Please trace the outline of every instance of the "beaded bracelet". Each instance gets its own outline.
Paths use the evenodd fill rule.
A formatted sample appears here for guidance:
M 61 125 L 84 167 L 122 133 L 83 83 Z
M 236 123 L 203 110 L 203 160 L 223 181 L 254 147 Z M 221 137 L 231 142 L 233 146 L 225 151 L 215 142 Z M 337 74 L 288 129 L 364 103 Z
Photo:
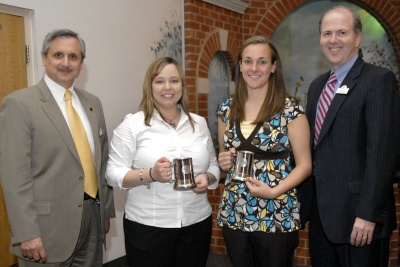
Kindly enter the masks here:
M 139 176 L 140 180 L 144 183 L 145 186 L 146 184 L 147 189 L 150 189 L 150 183 L 146 183 L 143 178 L 142 176 L 143 168 L 139 171 Z
M 153 177 L 151 173 L 152 169 L 151 167 L 149 170 L 149 175 L 153 182 L 157 182 L 156 181 Z

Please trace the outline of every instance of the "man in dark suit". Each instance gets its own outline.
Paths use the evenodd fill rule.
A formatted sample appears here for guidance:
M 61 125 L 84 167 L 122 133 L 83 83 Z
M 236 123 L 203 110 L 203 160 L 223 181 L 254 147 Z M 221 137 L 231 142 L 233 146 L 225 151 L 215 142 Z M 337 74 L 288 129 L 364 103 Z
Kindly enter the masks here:
M 311 144 L 313 153 L 313 174 L 307 182 L 312 184 L 308 192 L 301 192 L 308 187 L 300 188 L 300 195 L 310 197 L 307 199 L 301 198 L 301 213 L 303 224 L 309 217 L 309 240 L 312 265 L 317 267 L 324 266 L 388 266 L 389 238 L 396 225 L 393 184 L 399 157 L 399 134 L 400 116 L 398 108 L 400 104 L 395 75 L 387 69 L 365 63 L 358 53 L 362 35 L 362 25 L 359 17 L 352 9 L 342 6 L 330 8 L 322 17 L 320 23 L 320 46 L 325 56 L 331 65 L 331 70 L 317 78 L 310 85 L 306 112 L 311 126 Z
M 42 49 L 42 64 L 46 70 L 46 75 L 37 85 L 17 91 L 5 97 L 0 110 L 0 177 L 6 204 L 12 238 L 11 251 L 19 257 L 19 266 L 91 266 L 102 266 L 103 243 L 110 226 L 109 218 L 115 217 L 112 189 L 107 186 L 104 175 L 108 156 L 108 137 L 101 102 L 96 96 L 74 87 L 74 81 L 79 75 L 85 56 L 85 43 L 77 33 L 69 30 L 55 30 L 46 35 Z M 67 105 L 68 101 L 73 103 L 71 109 L 76 111 L 81 131 L 80 137 L 86 144 L 76 142 L 78 138 L 74 131 L 75 122 L 71 121 Z M 71 100 L 63 97 L 72 92 Z M 85 145 L 86 151 L 82 152 Z

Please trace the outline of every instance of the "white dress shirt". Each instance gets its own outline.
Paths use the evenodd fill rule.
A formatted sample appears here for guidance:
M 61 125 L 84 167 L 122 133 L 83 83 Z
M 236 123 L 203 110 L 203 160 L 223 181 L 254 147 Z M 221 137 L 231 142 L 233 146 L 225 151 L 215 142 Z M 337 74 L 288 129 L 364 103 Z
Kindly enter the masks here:
M 72 93 L 71 100 L 73 106 L 77 112 L 84 126 L 86 133 L 92 151 L 93 157 L 95 152 L 94 149 L 94 142 L 92 130 L 89 120 L 83 106 L 82 105 L 77 94 L 76 93 L 73 86 L 69 89 Z M 64 100 L 65 88 L 61 86 L 49 78 L 46 73 L 44 80 L 60 109 L 70 129 L 68 117 L 66 109 L 66 105 Z
M 156 110 L 149 127 L 144 124 L 144 113 L 141 111 L 134 114 L 128 114 L 120 125 L 114 130 L 106 173 L 106 177 L 109 185 L 122 189 L 123 178 L 130 169 L 151 168 L 160 157 L 167 157 L 171 162 L 176 158 L 192 157 L 194 176 L 200 173 L 211 172 L 218 180 L 209 186 L 208 189 L 215 189 L 218 185 L 220 173 L 210 133 L 204 118 L 195 114 L 190 113 L 195 122 L 193 131 L 187 115 L 182 110 L 180 121 L 175 129 L 164 121 Z M 152 182 L 149 190 L 145 185 L 128 188 L 125 210 L 125 218 L 146 225 L 164 228 L 179 228 L 199 222 L 210 216 L 212 211 L 206 194 L 197 194 L 191 190 L 183 191 L 177 191 L 173 189 L 173 183 Z

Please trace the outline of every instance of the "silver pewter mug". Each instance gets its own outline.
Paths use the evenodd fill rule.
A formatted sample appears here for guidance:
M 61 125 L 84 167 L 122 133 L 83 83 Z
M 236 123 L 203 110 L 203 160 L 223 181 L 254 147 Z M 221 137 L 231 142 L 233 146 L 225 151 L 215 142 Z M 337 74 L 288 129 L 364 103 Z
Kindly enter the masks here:
M 253 152 L 249 151 L 241 150 L 243 151 L 237 151 L 236 161 L 234 171 L 232 176 L 234 180 L 245 181 L 247 181 L 248 177 L 252 175 L 253 166 L 254 154 Z
M 174 178 L 175 183 L 173 188 L 176 190 L 188 190 L 197 187 L 197 186 L 194 180 L 194 175 L 193 171 L 192 158 L 186 158 L 178 159 L 178 158 L 173 160 Z

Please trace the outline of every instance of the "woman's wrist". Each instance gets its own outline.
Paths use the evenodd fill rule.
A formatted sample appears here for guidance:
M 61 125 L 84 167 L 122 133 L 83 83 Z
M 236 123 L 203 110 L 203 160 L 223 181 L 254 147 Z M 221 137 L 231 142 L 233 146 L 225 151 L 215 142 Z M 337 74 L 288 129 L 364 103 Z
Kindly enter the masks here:
M 150 184 L 149 182 L 145 182 L 143 176 L 143 171 L 144 169 L 143 168 L 139 170 L 139 178 L 144 185 L 146 185 L 147 189 L 150 189 Z
M 154 182 L 158 181 L 152 176 L 152 168 L 150 168 L 149 171 L 149 176 L 153 182 Z
M 208 173 L 206 172 L 201 173 L 199 174 L 205 174 L 206 176 L 207 181 L 207 185 L 211 184 L 210 183 L 210 177 Z
M 279 190 L 280 192 L 280 188 L 277 187 L 280 185 L 273 187 L 271 189 L 272 194 L 274 199 L 278 198 L 280 195 L 284 194 L 284 192 L 280 193 Z

